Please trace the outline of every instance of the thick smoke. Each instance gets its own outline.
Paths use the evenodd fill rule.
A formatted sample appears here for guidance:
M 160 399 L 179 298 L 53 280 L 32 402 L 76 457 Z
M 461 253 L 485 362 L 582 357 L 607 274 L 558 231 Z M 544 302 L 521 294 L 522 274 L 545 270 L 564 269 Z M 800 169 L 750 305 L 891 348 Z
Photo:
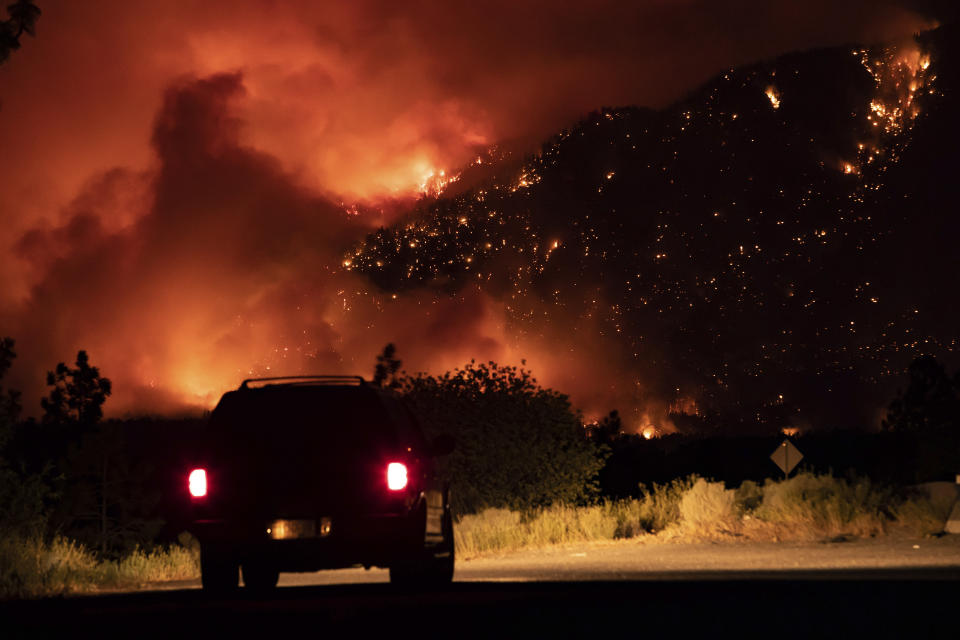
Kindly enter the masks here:
M 370 373 L 376 352 L 391 338 L 418 354 L 413 364 L 471 354 L 498 355 L 498 339 L 487 333 L 487 302 L 477 295 L 451 299 L 380 299 L 366 293 L 366 284 L 336 268 L 343 248 L 365 231 L 352 215 L 311 190 L 298 186 L 272 157 L 238 144 L 239 124 L 230 106 L 244 95 L 241 75 L 231 74 L 184 82 L 168 91 L 152 136 L 159 163 L 144 194 L 143 177 L 113 172 L 90 185 L 71 205 L 64 225 L 51 229 L 35 229 L 22 236 L 17 248 L 22 258 L 45 275 L 12 325 L 29 367 L 20 367 L 22 382 L 31 392 L 47 367 L 84 347 L 115 383 L 114 410 L 165 410 L 182 403 L 208 406 L 219 393 L 245 376 L 321 371 Z M 144 195 L 142 216 L 128 226 L 109 230 L 104 222 L 116 202 L 128 201 L 130 191 Z
M 474 358 L 527 363 L 541 379 L 569 392 L 592 413 L 642 392 L 617 382 L 612 346 L 602 342 L 558 346 L 561 335 L 532 340 L 508 334 L 499 302 L 473 290 L 449 298 L 429 292 L 392 298 L 339 268 L 344 250 L 387 216 L 348 215 L 347 205 L 362 200 L 377 210 L 381 202 L 409 198 L 429 172 L 459 166 L 488 144 L 506 141 L 532 144 L 603 104 L 665 104 L 723 67 L 803 47 L 904 36 L 921 27 L 921 21 L 888 3 L 783 2 L 686 0 L 631 3 L 497 2 L 460 5 L 429 3 L 202 2 L 128 3 L 92 0 L 86 3 L 45 1 L 37 35 L 0 72 L 0 278 L 0 334 L 17 338 L 19 355 L 10 382 L 25 390 L 28 412 L 35 413 L 45 371 L 84 348 L 115 384 L 112 413 L 206 406 L 245 375 L 316 371 L 369 373 L 376 353 L 389 340 L 398 344 L 408 369 L 444 370 Z

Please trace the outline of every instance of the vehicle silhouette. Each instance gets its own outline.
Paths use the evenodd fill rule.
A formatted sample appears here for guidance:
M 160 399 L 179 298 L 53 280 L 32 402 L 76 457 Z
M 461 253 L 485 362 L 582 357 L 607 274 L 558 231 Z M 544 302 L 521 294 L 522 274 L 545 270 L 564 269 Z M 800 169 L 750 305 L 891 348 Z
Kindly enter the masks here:
M 450 453 L 454 443 L 446 436 L 428 444 L 416 420 L 399 396 L 357 377 L 311 376 L 306 377 L 249 379 L 223 396 L 211 415 L 194 453 L 194 462 L 185 478 L 191 504 L 191 529 L 200 542 L 202 583 L 205 590 L 222 591 L 238 588 L 241 569 L 245 587 L 254 591 L 275 588 L 279 572 L 312 571 L 357 566 L 389 568 L 391 582 L 409 584 L 439 584 L 451 581 L 454 567 L 453 523 L 447 483 L 438 476 L 433 457 Z

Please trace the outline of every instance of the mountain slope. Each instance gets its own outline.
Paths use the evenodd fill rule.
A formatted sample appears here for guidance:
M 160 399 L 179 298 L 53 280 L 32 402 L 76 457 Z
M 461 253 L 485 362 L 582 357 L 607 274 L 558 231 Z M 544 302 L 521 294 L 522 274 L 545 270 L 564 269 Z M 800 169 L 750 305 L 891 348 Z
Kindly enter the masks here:
M 916 41 L 875 48 L 850 47 L 796 54 L 724 73 L 666 110 L 602 109 L 550 141 L 518 171 L 502 171 L 480 187 L 451 198 L 425 201 L 409 220 L 371 235 L 344 263 L 389 291 L 429 286 L 448 293 L 473 285 L 504 299 L 519 337 L 602 332 L 620 344 L 627 366 L 661 404 L 688 413 L 674 420 L 695 426 L 725 420 L 741 430 L 779 428 L 788 423 L 827 425 L 870 424 L 893 392 L 907 363 L 920 352 L 949 357 L 957 347 L 958 319 L 952 303 L 956 265 L 952 156 L 960 139 L 956 123 L 956 27 L 921 35 Z

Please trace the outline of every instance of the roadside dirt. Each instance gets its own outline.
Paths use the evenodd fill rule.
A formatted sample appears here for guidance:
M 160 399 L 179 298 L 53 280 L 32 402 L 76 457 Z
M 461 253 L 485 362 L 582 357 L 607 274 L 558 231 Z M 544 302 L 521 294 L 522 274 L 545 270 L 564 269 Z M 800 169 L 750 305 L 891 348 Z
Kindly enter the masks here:
M 837 542 L 658 542 L 645 539 L 571 545 L 486 556 L 458 563 L 458 577 L 462 579 L 479 579 L 491 572 L 523 576 L 527 579 L 634 579 L 649 575 L 664 577 L 676 574 L 678 578 L 703 577 L 734 573 L 750 574 L 807 571 L 859 572 L 868 571 L 954 569 L 960 574 L 960 535 L 948 535 L 937 538 L 882 538 Z

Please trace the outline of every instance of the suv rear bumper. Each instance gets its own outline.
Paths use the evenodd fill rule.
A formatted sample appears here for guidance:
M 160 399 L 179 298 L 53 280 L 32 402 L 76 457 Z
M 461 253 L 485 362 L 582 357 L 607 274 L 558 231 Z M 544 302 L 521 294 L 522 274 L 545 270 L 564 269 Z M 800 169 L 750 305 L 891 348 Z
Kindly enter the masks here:
M 193 523 L 192 530 L 203 547 L 215 547 L 219 553 L 226 553 L 243 563 L 252 559 L 274 566 L 281 571 L 308 571 L 339 568 L 360 565 L 386 567 L 424 547 L 424 532 L 422 518 L 415 512 L 409 515 L 343 516 L 330 518 L 329 535 L 276 540 L 268 533 L 269 521 L 241 522 L 222 520 L 198 520 Z

